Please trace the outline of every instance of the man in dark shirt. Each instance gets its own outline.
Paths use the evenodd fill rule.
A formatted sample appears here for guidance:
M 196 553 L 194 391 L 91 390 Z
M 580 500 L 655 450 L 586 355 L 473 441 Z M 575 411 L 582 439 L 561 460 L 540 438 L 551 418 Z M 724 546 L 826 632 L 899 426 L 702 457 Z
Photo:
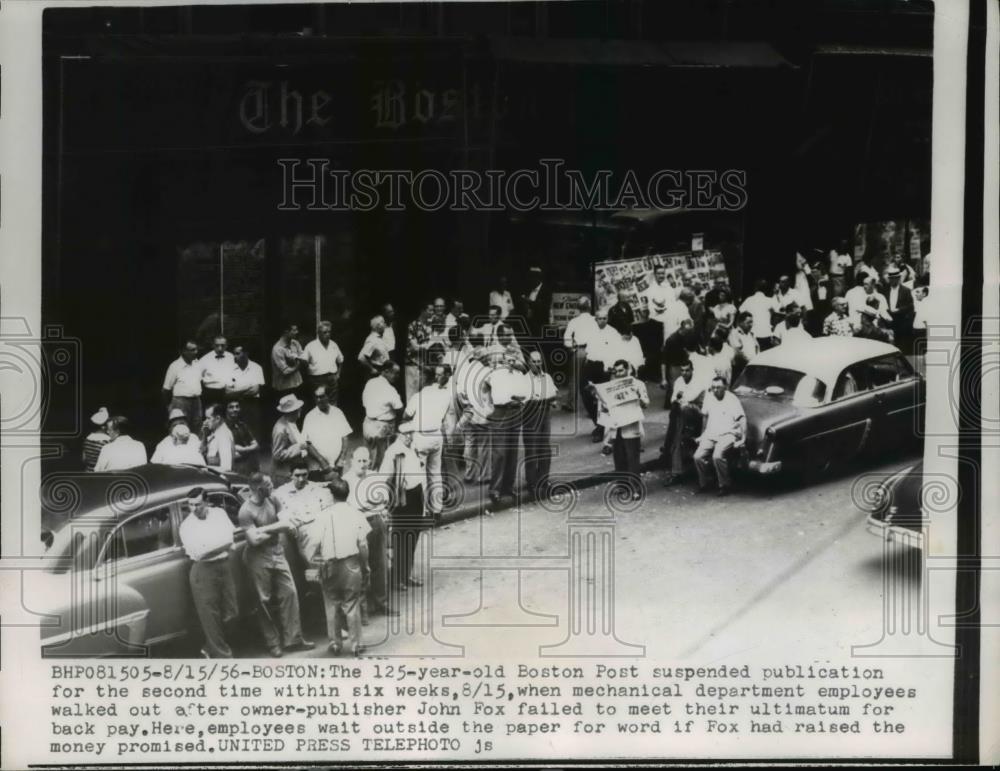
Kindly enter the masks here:
M 285 555 L 284 544 L 280 536 L 281 532 L 295 532 L 295 521 L 281 515 L 281 503 L 271 495 L 273 488 L 269 477 L 258 472 L 250 476 L 251 497 L 243 503 L 238 516 L 239 525 L 245 528 L 247 542 L 244 559 L 259 602 L 258 614 L 260 629 L 269 653 L 273 657 L 281 657 L 284 650 L 307 650 L 313 648 L 315 644 L 302 638 L 298 596 L 293 577 Z M 276 604 L 280 624 L 276 624 L 270 607 L 273 600 Z
M 233 436 L 234 444 L 233 470 L 239 473 L 248 475 L 259 470 L 259 445 L 246 422 L 242 417 L 241 406 L 239 399 L 232 399 L 227 403 L 225 420 Z

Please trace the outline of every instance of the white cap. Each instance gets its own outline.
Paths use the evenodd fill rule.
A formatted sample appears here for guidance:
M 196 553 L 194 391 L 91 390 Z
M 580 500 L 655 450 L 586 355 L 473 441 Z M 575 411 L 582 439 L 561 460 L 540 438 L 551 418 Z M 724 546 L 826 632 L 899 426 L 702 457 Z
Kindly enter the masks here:
M 106 407 L 101 407 L 90 419 L 92 423 L 102 427 L 108 422 L 110 416 Z

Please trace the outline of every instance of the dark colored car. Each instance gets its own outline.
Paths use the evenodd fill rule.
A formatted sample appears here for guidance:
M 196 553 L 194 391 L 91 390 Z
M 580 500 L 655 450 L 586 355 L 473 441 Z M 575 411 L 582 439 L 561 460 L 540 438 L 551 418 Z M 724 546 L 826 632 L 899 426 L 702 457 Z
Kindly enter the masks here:
M 922 503 L 923 487 L 923 461 L 899 470 L 879 484 L 871 501 L 865 503 L 865 507 L 869 514 L 867 521 L 869 531 L 891 541 L 897 540 L 917 546 L 922 546 L 924 529 L 927 524 Z
M 203 487 L 208 504 L 222 508 L 235 524 L 246 483 L 241 477 L 204 468 L 150 464 L 121 472 L 68 475 L 54 474 L 42 481 L 41 496 L 45 570 L 31 576 L 29 607 L 49 616 L 41 621 L 42 656 L 143 655 L 145 648 L 200 632 L 189 586 L 190 561 L 179 542 L 179 527 L 186 514 L 183 503 L 191 488 Z M 228 561 L 237 583 L 241 616 L 254 607 L 241 562 L 245 536 L 238 528 Z
M 823 469 L 835 463 L 849 460 L 863 454 L 878 455 L 915 441 L 924 416 L 924 381 L 897 347 L 873 340 L 836 336 L 790 342 L 761 353 L 748 364 L 732 387 L 747 415 L 746 449 L 749 469 L 762 475 L 789 470 Z

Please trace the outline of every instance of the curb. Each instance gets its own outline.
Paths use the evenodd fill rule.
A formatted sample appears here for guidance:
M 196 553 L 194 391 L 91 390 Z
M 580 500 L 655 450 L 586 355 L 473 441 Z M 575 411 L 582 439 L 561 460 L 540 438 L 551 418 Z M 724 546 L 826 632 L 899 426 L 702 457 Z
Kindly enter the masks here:
M 443 527 L 467 519 L 479 516 L 483 513 L 483 503 L 486 499 L 483 484 L 476 487 L 466 487 L 470 491 L 479 491 L 478 500 L 465 501 L 455 508 L 442 513 L 435 523 L 435 527 Z M 559 480 L 564 483 L 572 485 L 575 489 L 580 490 L 598 486 L 613 477 L 613 473 L 602 471 L 591 474 L 585 474 L 573 480 Z M 640 463 L 640 473 L 643 473 L 664 468 L 662 456 L 654 459 Z M 492 513 L 500 513 L 515 507 L 513 504 L 505 504 Z M 517 489 L 519 493 L 525 489 L 523 485 Z

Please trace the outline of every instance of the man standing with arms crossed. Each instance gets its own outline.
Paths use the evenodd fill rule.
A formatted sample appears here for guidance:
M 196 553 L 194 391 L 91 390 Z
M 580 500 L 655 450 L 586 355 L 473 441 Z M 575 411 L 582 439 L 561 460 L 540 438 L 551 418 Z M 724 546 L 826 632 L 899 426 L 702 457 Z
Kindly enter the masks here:
M 251 497 L 243 503 L 238 516 L 239 525 L 245 528 L 248 543 L 244 553 L 244 560 L 259 603 L 258 612 L 261 633 L 270 655 L 275 658 L 283 656 L 283 650 L 310 650 L 315 644 L 302 638 L 297 590 L 286 558 L 281 532 L 295 533 L 295 522 L 282 514 L 281 504 L 271 494 L 273 489 L 271 478 L 256 471 L 249 479 Z M 270 607 L 272 600 L 276 600 L 280 626 L 276 625 Z

